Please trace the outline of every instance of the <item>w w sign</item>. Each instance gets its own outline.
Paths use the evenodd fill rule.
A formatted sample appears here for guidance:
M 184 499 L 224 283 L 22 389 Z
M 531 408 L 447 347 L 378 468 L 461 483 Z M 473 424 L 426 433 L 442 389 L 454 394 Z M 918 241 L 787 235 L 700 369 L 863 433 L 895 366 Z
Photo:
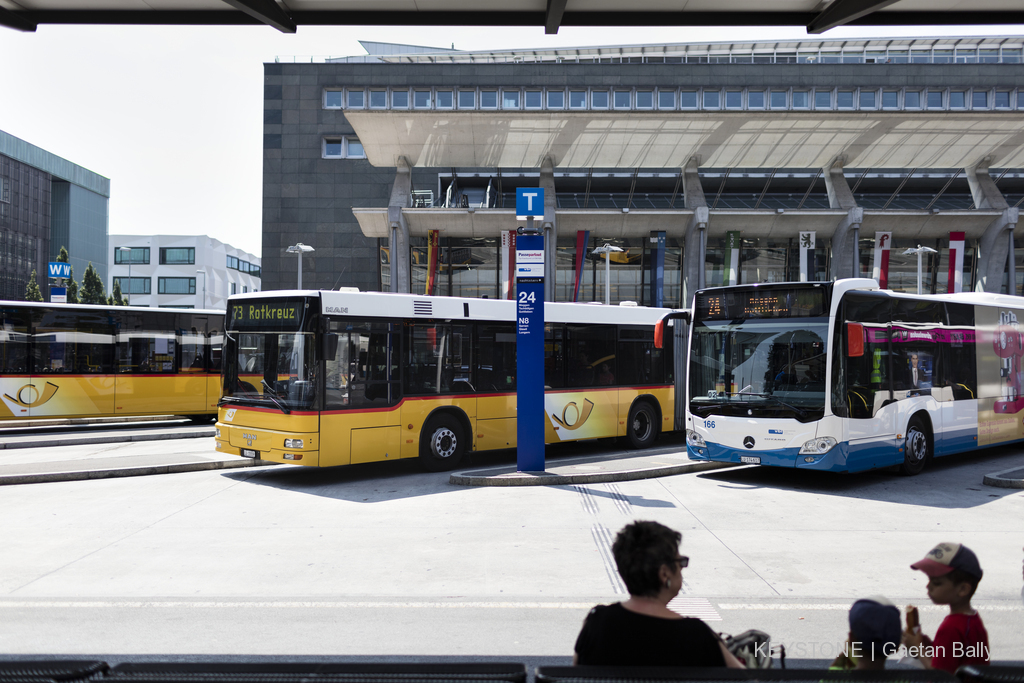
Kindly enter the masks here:
M 71 278 L 71 266 L 69 263 L 59 262 L 48 262 L 49 278 Z

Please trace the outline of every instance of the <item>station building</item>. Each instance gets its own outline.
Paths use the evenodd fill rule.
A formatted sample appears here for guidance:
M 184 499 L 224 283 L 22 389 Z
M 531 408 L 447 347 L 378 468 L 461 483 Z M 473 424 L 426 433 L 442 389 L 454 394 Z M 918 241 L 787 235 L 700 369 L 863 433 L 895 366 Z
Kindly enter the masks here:
M 124 297 L 133 306 L 169 308 L 190 308 L 225 309 L 229 295 L 261 291 L 261 261 L 259 257 L 205 235 L 110 235 L 108 244 L 111 275 L 106 283 L 107 291 L 111 293 L 115 281 L 119 284 Z
M 106 280 L 107 264 L 105 248 L 108 230 L 109 179 L 0 130 L 0 300 L 24 300 L 27 285 L 34 268 L 41 293 L 48 293 L 47 262 L 56 260 L 62 246 L 67 248 L 76 279 L 80 281 L 91 261 L 100 277 Z
M 605 257 L 593 250 L 610 245 L 610 301 L 686 306 L 697 288 L 714 285 L 874 275 L 877 243 L 889 246 L 888 288 L 912 292 L 918 287 L 917 255 L 903 252 L 923 246 L 921 290 L 945 293 L 952 277 L 965 290 L 1023 293 L 1024 252 L 1013 235 L 1024 194 L 1024 36 L 1002 36 L 616 46 L 569 49 L 472 52 L 364 42 L 368 55 L 315 62 L 282 58 L 264 65 L 263 289 L 291 288 L 297 260 L 286 248 L 300 241 L 316 249 L 304 258 L 304 285 L 498 298 L 508 295 L 507 253 L 501 244 L 517 226 L 514 197 L 517 187 L 544 187 L 545 215 L 538 223 L 547 238 L 546 299 L 561 301 L 604 300 Z

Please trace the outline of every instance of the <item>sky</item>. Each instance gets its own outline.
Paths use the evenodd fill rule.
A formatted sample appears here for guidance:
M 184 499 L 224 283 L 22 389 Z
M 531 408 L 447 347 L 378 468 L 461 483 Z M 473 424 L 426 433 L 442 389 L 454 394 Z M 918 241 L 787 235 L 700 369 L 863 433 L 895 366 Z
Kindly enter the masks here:
M 111 179 L 109 234 L 205 234 L 261 257 L 263 62 L 366 54 L 358 40 L 450 47 L 466 50 L 816 38 L 800 28 L 563 28 L 554 36 L 544 35 L 543 28 L 413 27 L 299 27 L 296 34 L 284 34 L 265 26 L 226 27 L 70 26 L 41 25 L 34 34 L 0 29 L 0 130 Z M 821 38 L 1023 34 L 1024 26 L 968 26 L 964 27 L 874 27 L 833 29 Z

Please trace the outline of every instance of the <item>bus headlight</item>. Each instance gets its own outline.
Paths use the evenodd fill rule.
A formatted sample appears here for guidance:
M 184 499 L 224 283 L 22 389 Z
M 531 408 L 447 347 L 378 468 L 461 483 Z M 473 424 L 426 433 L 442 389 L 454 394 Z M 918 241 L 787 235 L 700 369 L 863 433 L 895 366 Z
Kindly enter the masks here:
M 284 447 L 291 449 L 300 449 L 304 447 L 304 439 L 287 439 L 287 437 L 284 441 Z
M 686 429 L 686 440 L 688 445 L 695 448 L 702 448 L 706 447 L 705 439 L 694 430 Z
M 830 450 L 837 444 L 837 440 L 832 437 L 819 437 L 806 442 L 800 449 L 799 454 L 804 455 L 821 455 L 826 453 Z
M 220 439 L 221 437 L 221 431 L 219 427 L 215 427 L 215 434 L 217 439 Z

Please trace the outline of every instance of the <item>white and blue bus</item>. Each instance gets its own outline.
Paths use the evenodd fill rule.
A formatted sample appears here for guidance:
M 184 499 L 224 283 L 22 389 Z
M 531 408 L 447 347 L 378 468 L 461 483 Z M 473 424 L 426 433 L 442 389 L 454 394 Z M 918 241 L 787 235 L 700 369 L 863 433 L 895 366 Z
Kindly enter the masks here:
M 1024 439 L 1021 357 L 1024 353 L 1024 298 L 1003 295 L 971 293 L 920 296 L 881 290 L 872 279 L 847 279 L 838 281 L 730 286 L 697 291 L 692 311 L 670 315 L 690 320 L 685 421 L 688 455 L 693 459 L 848 472 L 896 466 L 905 474 L 918 474 L 930 459 Z

